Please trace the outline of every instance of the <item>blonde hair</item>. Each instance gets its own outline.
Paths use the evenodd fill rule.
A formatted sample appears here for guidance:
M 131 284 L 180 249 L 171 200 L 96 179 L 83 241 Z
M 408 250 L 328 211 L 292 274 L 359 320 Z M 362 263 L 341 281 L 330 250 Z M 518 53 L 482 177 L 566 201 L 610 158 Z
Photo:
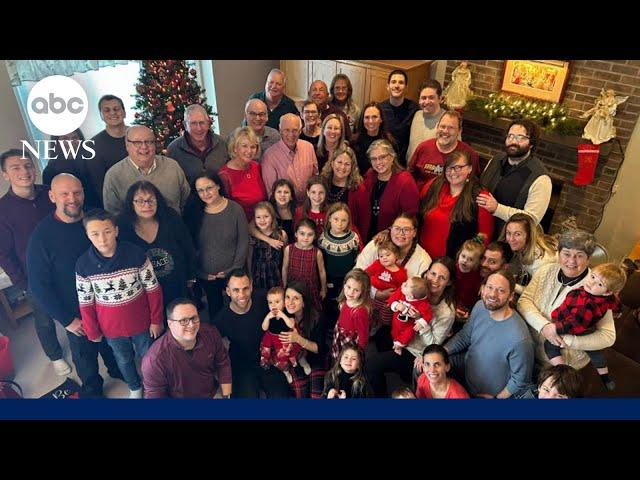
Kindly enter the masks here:
M 618 293 L 624 288 L 627 278 L 626 272 L 620 265 L 613 263 L 606 263 L 595 266 L 591 270 L 591 272 L 598 275 L 606 285 L 606 288 L 613 293 Z
M 351 214 L 349 207 L 345 203 L 341 202 L 337 202 L 330 205 L 326 215 L 326 220 L 324 228 L 324 232 L 330 232 L 330 219 L 333 214 L 341 211 L 345 211 L 348 216 L 347 232 L 351 232 L 352 229 Z
M 482 242 L 475 239 L 469 239 L 464 242 L 459 250 L 456 255 L 456 262 L 462 251 L 465 250 L 471 251 L 472 253 L 477 254 L 479 258 L 481 258 L 485 250 L 484 244 Z
M 359 169 L 355 152 L 346 142 L 344 142 L 336 148 L 322 169 L 321 176 L 326 179 L 328 185 L 331 186 L 333 182 L 333 164 L 336 158 L 341 155 L 347 155 L 351 161 L 351 171 L 348 177 L 346 186 L 349 191 L 355 191 L 362 181 L 362 177 Z
M 510 217 L 505 224 L 498 240 L 506 242 L 506 232 L 507 226 L 511 223 L 517 223 L 522 224 L 527 235 L 525 246 L 521 251 L 512 253 L 519 256 L 523 265 L 531 265 L 538 258 L 544 257 L 545 253 L 551 256 L 555 256 L 557 249 L 557 245 L 553 237 L 545 235 L 540 225 L 529 215 L 522 212 L 518 212 Z
M 239 127 L 234 130 L 232 134 L 229 138 L 227 142 L 227 147 L 229 158 L 231 159 L 235 158 L 235 151 L 236 145 L 240 138 L 245 137 L 253 144 L 257 145 L 257 149 L 255 159 L 260 157 L 260 143 L 255 133 L 251 127 L 248 126 L 244 127 Z
M 361 296 L 361 302 L 360 306 L 364 307 L 370 315 L 372 309 L 371 304 L 370 292 L 371 288 L 370 277 L 365 271 L 359 268 L 354 268 L 345 275 L 343 286 L 348 280 L 352 279 L 359 283 L 362 289 Z M 344 292 L 344 286 L 337 299 L 339 308 L 340 310 L 346 302 L 346 298 Z
M 427 280 L 421 277 L 417 276 L 410 277 L 411 285 L 410 289 L 412 294 L 415 299 L 421 299 L 427 296 L 429 291 L 428 284 Z

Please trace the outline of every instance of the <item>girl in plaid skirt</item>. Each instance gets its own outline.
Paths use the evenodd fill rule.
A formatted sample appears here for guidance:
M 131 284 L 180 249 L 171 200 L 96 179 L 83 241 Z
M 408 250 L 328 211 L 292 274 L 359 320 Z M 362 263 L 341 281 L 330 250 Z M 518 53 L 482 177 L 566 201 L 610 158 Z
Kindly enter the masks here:
M 337 360 L 341 350 L 347 343 L 355 343 L 365 350 L 369 336 L 369 317 L 371 310 L 371 306 L 369 294 L 370 288 L 369 276 L 362 269 L 353 269 L 345 276 L 343 289 L 338 298 L 338 303 L 340 314 L 334 330 L 334 335 L 331 352 L 333 360 Z
M 282 285 L 281 271 L 282 261 L 282 249 L 275 248 L 266 242 L 255 237 L 250 237 L 249 252 L 249 268 L 253 281 L 254 288 L 269 289 L 273 287 Z M 278 225 L 275 210 L 271 203 L 264 201 L 258 203 L 254 209 L 254 214 L 255 226 L 261 233 L 270 238 L 280 240 L 286 245 L 288 241 L 287 235 L 284 230 L 280 229 Z

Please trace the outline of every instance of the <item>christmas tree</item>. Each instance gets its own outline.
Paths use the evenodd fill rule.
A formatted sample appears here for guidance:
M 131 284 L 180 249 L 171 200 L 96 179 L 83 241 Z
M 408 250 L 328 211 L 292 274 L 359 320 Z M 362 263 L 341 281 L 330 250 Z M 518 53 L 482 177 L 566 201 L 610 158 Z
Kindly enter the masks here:
M 187 106 L 193 104 L 201 104 L 210 116 L 214 114 L 211 107 L 206 104 L 205 90 L 200 87 L 196 81 L 197 71 L 184 60 L 147 60 L 142 62 L 139 80 L 136 86 L 135 105 L 136 110 L 134 124 L 145 125 L 154 131 L 157 143 L 157 153 L 166 154 L 166 148 L 172 141 L 180 136 L 183 129 L 183 121 L 184 111 Z

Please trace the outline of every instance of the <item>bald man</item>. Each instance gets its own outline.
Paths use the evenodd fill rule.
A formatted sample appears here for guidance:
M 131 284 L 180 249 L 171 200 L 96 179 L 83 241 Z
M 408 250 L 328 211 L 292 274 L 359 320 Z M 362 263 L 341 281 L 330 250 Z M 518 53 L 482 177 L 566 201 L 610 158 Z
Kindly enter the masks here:
M 219 135 L 212 131 L 212 121 L 205 108 L 198 104 L 192 104 L 185 109 L 183 125 L 185 129 L 183 135 L 171 142 L 167 149 L 167 156 L 177 161 L 184 171 L 189 185 L 193 187 L 196 177 L 205 171 L 216 173 L 229 159 L 225 140 Z
M 260 143 L 260 156 L 258 159 L 259 163 L 261 161 L 265 151 L 281 139 L 280 133 L 275 129 L 267 125 L 269 117 L 267 105 L 262 100 L 256 99 L 251 99 L 246 102 L 245 109 L 245 122 L 254 132 L 258 138 Z
M 339 108 L 333 104 L 329 102 L 329 91 L 325 82 L 321 80 L 316 80 L 311 83 L 308 92 L 308 99 L 314 102 L 318 107 L 322 122 L 329 114 L 334 114 L 338 115 L 342 118 L 342 122 L 345 127 L 345 139 L 350 140 L 351 132 L 347 115 Z
M 302 128 L 302 122 L 300 116 L 293 114 L 286 114 L 280 118 L 280 130 L 281 140 L 266 151 L 263 157 L 262 166 L 262 176 L 267 192 L 271 192 L 272 186 L 278 179 L 285 178 L 291 181 L 294 185 L 297 202 L 301 204 L 306 197 L 306 184 L 311 175 L 318 175 L 318 166 L 316 154 L 312 144 L 306 141 L 299 139 Z
M 127 192 L 130 186 L 139 180 L 145 180 L 154 184 L 162 194 L 168 205 L 181 214 L 190 192 L 190 188 L 183 170 L 177 162 L 171 158 L 156 154 L 156 142 L 154 132 L 147 127 L 138 125 L 128 128 L 126 135 L 126 140 L 128 156 L 109 169 L 105 176 L 103 191 L 104 209 L 116 215 L 122 212 Z
M 38 304 L 53 318 L 62 324 L 66 330 L 74 363 L 79 377 L 83 385 L 82 396 L 99 397 L 103 395 L 103 380 L 99 373 L 97 354 L 101 354 L 111 377 L 122 378 L 111 349 L 105 341 L 95 343 L 88 340 L 82 327 L 75 281 L 75 266 L 78 259 L 91 245 L 82 225 L 84 194 L 81 182 L 73 175 L 62 173 L 53 178 L 49 195 L 50 201 L 55 204 L 55 211 L 43 218 L 33 231 L 27 247 L 27 269 L 30 290 Z

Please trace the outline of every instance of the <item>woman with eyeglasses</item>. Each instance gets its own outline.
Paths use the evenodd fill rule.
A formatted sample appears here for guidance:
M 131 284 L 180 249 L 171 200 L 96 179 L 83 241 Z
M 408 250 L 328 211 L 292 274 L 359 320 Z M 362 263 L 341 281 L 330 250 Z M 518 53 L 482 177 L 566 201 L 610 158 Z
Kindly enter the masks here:
M 372 167 L 364 176 L 365 191 L 370 203 L 370 209 L 358 213 L 362 216 L 361 224 L 362 228 L 361 235 L 365 241 L 372 238 L 378 232 L 387 229 L 399 214 L 404 213 L 411 215 L 416 215 L 418 208 L 418 189 L 413 178 L 398 162 L 398 156 L 391 143 L 386 140 L 381 139 L 373 142 L 367 152 Z
M 318 106 L 312 100 L 305 100 L 302 106 L 301 115 L 304 124 L 299 139 L 310 142 L 314 147 L 314 149 L 317 148 L 321 132 L 322 131 L 320 117 Z
M 197 272 L 198 282 L 203 288 L 207 297 L 210 321 L 223 306 L 223 292 L 226 286 L 225 278 L 228 272 L 246 266 L 249 244 L 249 234 L 246 216 L 240 204 L 226 198 L 224 184 L 218 175 L 213 173 L 202 173 L 195 178 L 194 189 L 198 196 L 192 196 L 190 204 L 185 209 L 185 219 L 197 249 Z
M 360 109 L 353 99 L 353 88 L 349 78 L 346 74 L 340 73 L 334 76 L 331 83 L 329 91 L 331 98 L 329 103 L 343 111 L 347 117 L 349 124 L 349 130 L 354 133 L 360 116 Z
M 367 154 L 367 152 L 371 144 L 376 140 L 383 139 L 388 141 L 397 151 L 397 145 L 393 137 L 387 128 L 381 108 L 377 102 L 371 102 L 364 106 L 362 114 L 359 119 L 356 135 L 352 138 L 351 143 L 356 154 L 360 172 L 363 176 L 371 167 Z
M 228 197 L 238 203 L 243 209 L 249 222 L 254 218 L 254 206 L 258 203 L 267 199 L 267 193 L 262 178 L 260 166 L 256 160 L 260 155 L 259 139 L 250 127 L 240 127 L 233 132 L 228 141 L 228 151 L 230 159 L 221 169 L 218 173 L 224 184 Z
M 166 306 L 174 299 L 187 296 L 188 288 L 195 284 L 196 262 L 196 253 L 189 231 L 178 214 L 172 209 L 168 207 L 164 198 L 155 185 L 147 181 L 138 181 L 128 189 L 124 208 L 118 219 L 119 240 L 125 240 L 135 244 L 144 249 L 151 262 L 163 292 L 163 301 Z
M 443 174 L 427 182 L 421 192 L 419 219 L 421 220 L 419 242 L 424 249 L 433 257 L 445 255 L 457 259 L 457 253 L 465 241 L 480 235 L 486 248 L 493 234 L 494 217 L 484 209 L 479 209 L 475 200 L 480 193 L 485 193 L 473 171 L 470 155 L 464 151 L 453 151 L 446 159 Z

